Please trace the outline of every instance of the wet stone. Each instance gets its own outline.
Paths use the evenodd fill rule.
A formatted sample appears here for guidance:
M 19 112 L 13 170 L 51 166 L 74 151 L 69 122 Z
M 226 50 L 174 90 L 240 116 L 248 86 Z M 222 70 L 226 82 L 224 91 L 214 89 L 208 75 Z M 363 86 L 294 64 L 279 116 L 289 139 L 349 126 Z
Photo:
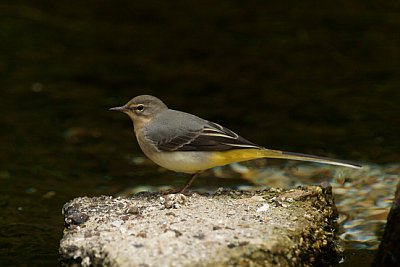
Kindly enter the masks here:
M 400 227 L 399 223 L 400 219 L 400 181 L 397 185 L 397 189 L 395 195 L 393 204 L 389 214 L 387 222 L 380 246 L 374 262 L 373 266 L 399 266 L 400 260 L 400 246 L 399 242 L 400 236 Z
M 79 225 L 85 222 L 89 219 L 89 216 L 87 214 L 78 212 L 76 213 L 74 213 L 67 217 L 65 217 L 65 223 L 68 225 Z
M 350 249 L 377 249 L 379 244 L 379 239 L 382 233 L 391 205 L 396 188 L 396 184 L 400 182 L 400 164 L 393 163 L 380 165 L 363 163 L 363 168 L 359 169 L 341 168 L 341 167 L 319 164 L 312 164 L 292 161 L 287 163 L 286 167 L 278 166 L 270 166 L 266 165 L 265 168 L 253 165 L 256 162 L 247 162 L 246 164 L 248 173 L 242 170 L 240 174 L 242 178 L 247 179 L 259 186 L 250 187 L 251 190 L 265 186 L 289 188 L 299 185 L 304 185 L 320 183 L 323 191 L 327 194 L 333 193 L 335 200 L 335 204 L 338 209 L 340 226 L 339 233 L 339 237 L 343 246 Z M 283 206 L 287 205 L 287 199 L 277 198 L 270 203 L 276 206 Z M 271 179 L 278 176 L 279 179 Z M 213 174 L 217 176 L 218 172 Z M 272 189 L 278 191 L 281 189 Z
M 77 264 L 83 266 L 260 266 L 285 266 L 298 265 L 305 266 L 324 265 L 337 262 L 340 258 L 341 249 L 337 246 L 336 225 L 336 211 L 329 191 L 315 186 L 288 190 L 267 190 L 250 192 L 219 189 L 214 195 L 193 194 L 188 196 L 178 195 L 164 196 L 156 193 L 138 194 L 131 198 L 113 197 L 77 198 L 64 205 L 64 218 L 74 222 L 74 227 L 66 227 L 60 246 L 61 265 L 66 266 Z M 278 199 L 283 205 L 274 205 L 274 200 Z

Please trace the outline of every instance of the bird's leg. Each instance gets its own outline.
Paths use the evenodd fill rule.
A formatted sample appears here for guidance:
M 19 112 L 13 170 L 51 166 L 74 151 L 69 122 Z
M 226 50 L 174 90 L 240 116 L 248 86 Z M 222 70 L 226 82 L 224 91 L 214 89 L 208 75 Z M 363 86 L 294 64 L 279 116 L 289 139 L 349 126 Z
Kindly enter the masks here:
M 183 193 L 186 189 L 188 189 L 193 182 L 201 172 L 197 172 L 193 174 L 192 174 L 185 184 L 179 191 L 179 193 Z
M 192 174 L 183 187 L 172 189 L 167 190 L 162 192 L 162 194 L 166 194 L 164 195 L 171 194 L 176 194 L 181 193 L 179 194 L 184 194 L 185 192 L 190 186 L 196 178 L 201 172 L 197 172 L 197 173 Z

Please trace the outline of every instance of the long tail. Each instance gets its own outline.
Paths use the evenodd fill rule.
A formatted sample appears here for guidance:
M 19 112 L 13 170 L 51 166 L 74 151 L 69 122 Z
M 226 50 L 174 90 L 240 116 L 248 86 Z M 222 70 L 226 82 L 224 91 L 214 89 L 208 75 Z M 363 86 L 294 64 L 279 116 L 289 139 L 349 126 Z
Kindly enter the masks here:
M 313 155 L 299 153 L 280 151 L 279 150 L 261 149 L 263 157 L 270 158 L 288 159 L 293 160 L 305 161 L 321 163 L 327 164 L 347 167 L 354 168 L 360 168 L 363 166 L 362 165 L 348 161 L 344 160 L 339 160 L 326 157 L 322 157 Z
M 286 159 L 304 161 L 315 162 L 327 164 L 347 167 L 354 168 L 359 168 L 363 167 L 359 164 L 348 161 L 342 160 L 332 159 L 327 157 L 323 157 L 312 155 L 274 150 L 258 147 L 260 148 L 247 148 L 235 149 L 213 153 L 210 157 L 210 162 L 208 166 L 210 168 L 217 166 L 220 166 L 236 162 L 251 160 L 259 158 L 271 158 Z

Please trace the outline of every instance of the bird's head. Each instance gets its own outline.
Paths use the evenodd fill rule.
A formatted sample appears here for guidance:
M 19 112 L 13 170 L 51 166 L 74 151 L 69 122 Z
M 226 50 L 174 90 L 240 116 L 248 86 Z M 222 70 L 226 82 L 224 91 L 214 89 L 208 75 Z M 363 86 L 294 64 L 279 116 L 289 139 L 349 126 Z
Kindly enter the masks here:
M 140 95 L 132 99 L 126 104 L 122 106 L 118 107 L 111 108 L 108 110 L 120 111 L 128 115 L 132 120 L 135 127 L 139 127 L 146 124 L 153 118 L 158 114 L 163 111 L 169 108 L 159 99 L 153 96 L 149 95 Z

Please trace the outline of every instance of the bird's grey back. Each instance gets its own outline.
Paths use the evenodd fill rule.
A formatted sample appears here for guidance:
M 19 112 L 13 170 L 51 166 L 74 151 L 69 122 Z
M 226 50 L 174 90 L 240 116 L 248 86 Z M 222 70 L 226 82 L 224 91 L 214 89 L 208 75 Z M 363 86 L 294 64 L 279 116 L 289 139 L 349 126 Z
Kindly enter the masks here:
M 163 151 L 221 151 L 242 148 L 258 148 L 259 146 L 241 137 L 232 131 L 220 125 L 200 118 L 191 114 L 179 111 L 169 109 L 158 114 L 143 130 L 144 137 L 156 146 L 158 150 Z
M 169 109 L 162 112 L 153 118 L 152 122 L 150 123 L 143 129 L 145 136 L 152 140 L 152 141 L 159 142 L 172 139 L 178 136 L 184 135 L 190 132 L 198 132 L 202 130 L 207 124 L 209 122 L 194 115 L 176 110 Z

